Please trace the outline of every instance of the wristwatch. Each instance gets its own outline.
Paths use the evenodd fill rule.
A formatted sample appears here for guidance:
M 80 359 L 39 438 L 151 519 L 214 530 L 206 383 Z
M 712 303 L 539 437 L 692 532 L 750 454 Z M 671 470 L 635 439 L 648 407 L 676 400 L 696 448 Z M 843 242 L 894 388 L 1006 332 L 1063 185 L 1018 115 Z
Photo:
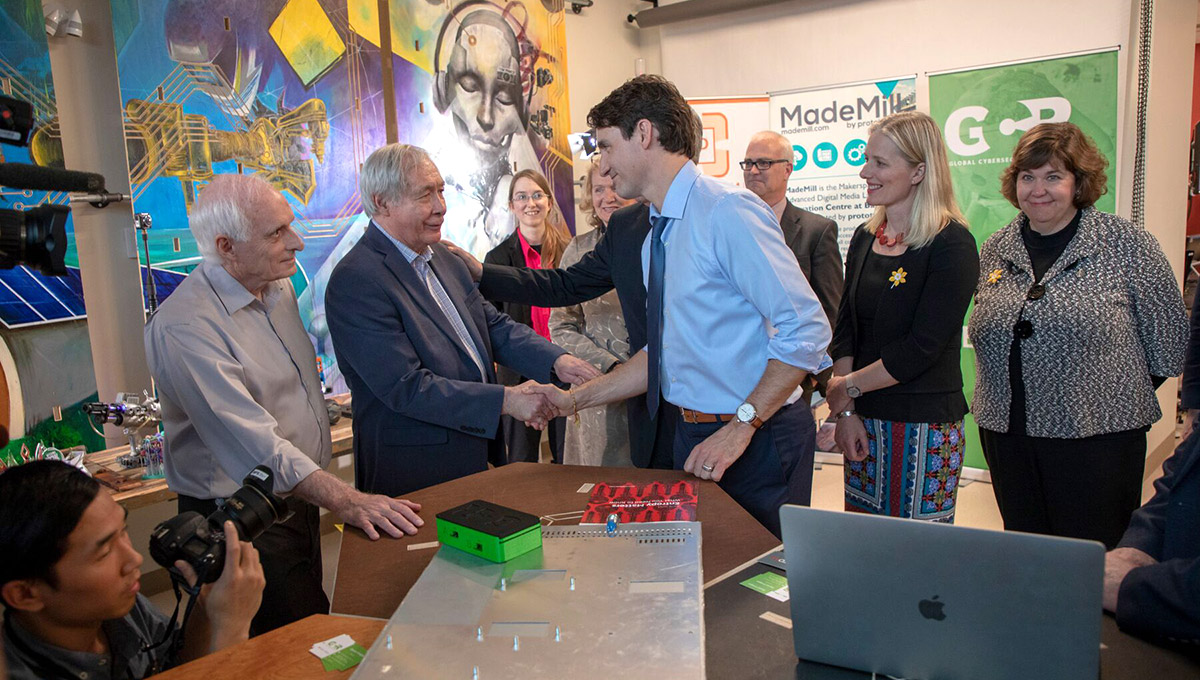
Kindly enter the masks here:
M 853 399 L 857 399 L 862 395 L 862 391 L 852 383 L 850 375 L 849 373 L 845 378 L 845 382 L 848 396 Z
M 743 403 L 737 408 L 735 416 L 737 421 L 751 426 L 756 429 L 761 428 L 764 422 L 758 415 L 755 406 L 748 401 Z

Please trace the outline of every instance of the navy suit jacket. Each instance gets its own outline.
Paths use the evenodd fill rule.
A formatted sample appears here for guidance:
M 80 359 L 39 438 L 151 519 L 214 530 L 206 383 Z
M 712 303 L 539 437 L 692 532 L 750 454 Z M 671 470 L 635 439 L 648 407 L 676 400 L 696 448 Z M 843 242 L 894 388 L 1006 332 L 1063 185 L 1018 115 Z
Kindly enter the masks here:
M 565 352 L 488 304 L 475 287 L 465 265 L 440 244 L 433 245 L 432 268 L 462 318 L 486 365 L 487 382 L 482 382 L 477 367 L 411 263 L 374 224 L 332 271 L 326 293 L 326 313 L 335 355 L 352 393 L 356 485 L 362 491 L 394 496 L 484 470 L 490 457 L 502 454 L 503 443 L 497 438 L 504 390 L 496 381 L 493 360 L 540 382 L 551 382 L 553 362 Z
M 484 264 L 479 288 L 488 299 L 528 305 L 555 307 L 574 305 L 597 297 L 616 288 L 629 338 L 631 355 L 645 347 L 647 332 L 647 293 L 644 282 L 641 255 L 642 246 L 651 227 L 648 205 L 636 204 L 619 210 L 612 215 L 605 233 L 592 250 L 567 269 L 533 269 Z M 660 423 L 657 433 L 655 421 L 650 420 L 644 394 L 627 401 L 632 462 L 639 467 L 649 467 L 656 447 L 660 450 L 659 459 L 671 461 L 673 414 L 660 412 L 659 418 L 669 422 Z
M 1155 558 L 1160 563 L 1131 570 L 1121 584 L 1118 595 L 1116 618 L 1120 628 L 1134 634 L 1168 641 L 1200 644 L 1200 434 L 1192 433 L 1163 464 L 1164 475 L 1155 482 L 1155 496 L 1135 512 L 1119 546 L 1139 549 Z

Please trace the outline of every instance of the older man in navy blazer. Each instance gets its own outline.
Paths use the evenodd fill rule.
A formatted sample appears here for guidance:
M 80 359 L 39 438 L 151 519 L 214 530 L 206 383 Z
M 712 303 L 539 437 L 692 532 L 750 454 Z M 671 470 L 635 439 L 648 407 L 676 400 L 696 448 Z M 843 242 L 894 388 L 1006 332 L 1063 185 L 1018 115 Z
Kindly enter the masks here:
M 337 361 L 350 386 L 354 408 L 353 428 L 357 487 L 362 490 L 394 496 L 487 469 L 488 460 L 503 460 L 502 442 L 497 437 L 501 413 L 534 424 L 543 424 L 549 414 L 545 400 L 524 386 L 508 387 L 497 384 L 493 361 L 543 383 L 556 379 L 579 384 L 599 373 L 589 364 L 571 356 L 497 310 L 479 295 L 464 264 L 440 244 L 445 209 L 444 181 L 428 154 L 418 147 L 394 143 L 372 152 L 360 171 L 360 193 L 365 212 L 373 219 L 362 238 L 334 268 L 326 292 L 326 312 Z

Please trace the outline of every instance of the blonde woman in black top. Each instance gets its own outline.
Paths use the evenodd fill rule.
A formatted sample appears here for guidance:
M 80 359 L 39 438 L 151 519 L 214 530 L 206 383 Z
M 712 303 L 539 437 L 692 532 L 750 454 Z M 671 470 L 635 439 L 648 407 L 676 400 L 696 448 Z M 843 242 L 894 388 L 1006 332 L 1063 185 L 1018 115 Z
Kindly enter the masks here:
M 826 397 L 837 420 L 836 439 L 845 457 L 846 510 L 945 522 L 953 522 L 958 480 L 964 457 L 963 417 L 967 411 L 960 365 L 961 326 L 979 273 L 976 245 L 957 206 L 952 189 L 944 146 L 938 126 L 924 113 L 906 112 L 886 117 L 871 127 L 861 176 L 867 183 L 867 203 L 877 209 L 871 219 L 857 230 L 848 249 L 845 288 L 831 347 L 834 375 Z

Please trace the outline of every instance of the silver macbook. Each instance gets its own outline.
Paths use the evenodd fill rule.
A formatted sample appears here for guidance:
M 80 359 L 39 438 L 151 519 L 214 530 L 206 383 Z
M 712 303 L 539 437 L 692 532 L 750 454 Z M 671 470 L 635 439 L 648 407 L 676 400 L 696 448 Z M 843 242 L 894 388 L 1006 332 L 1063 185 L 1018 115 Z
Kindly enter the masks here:
M 781 514 L 796 655 L 801 659 L 904 678 L 931 680 L 942 678 L 1096 680 L 1099 673 L 1104 546 L 1096 542 L 978 529 L 785 505 Z

